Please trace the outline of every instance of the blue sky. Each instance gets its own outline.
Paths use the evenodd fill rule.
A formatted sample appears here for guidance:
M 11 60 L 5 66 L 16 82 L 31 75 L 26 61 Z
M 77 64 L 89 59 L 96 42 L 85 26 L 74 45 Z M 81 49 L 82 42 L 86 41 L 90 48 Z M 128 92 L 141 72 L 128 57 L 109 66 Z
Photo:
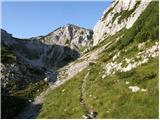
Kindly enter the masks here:
M 87 1 L 81 2 L 83 1 L 79 2 L 74 1 L 70 2 L 55 2 L 51 1 L 45 2 L 33 2 L 35 1 L 27 2 L 11 2 L 7 1 L 9 2 L 2 2 L 2 25 L 1 27 L 6 30 L 10 33 L 15 37 L 22 38 L 27 38 L 40 35 L 45 35 L 50 32 L 59 27 L 69 23 L 77 25 L 83 27 L 93 29 L 93 28 L 96 23 L 100 18 L 102 15 L 104 10 L 110 5 L 111 1 L 99 1 L 85 2 Z

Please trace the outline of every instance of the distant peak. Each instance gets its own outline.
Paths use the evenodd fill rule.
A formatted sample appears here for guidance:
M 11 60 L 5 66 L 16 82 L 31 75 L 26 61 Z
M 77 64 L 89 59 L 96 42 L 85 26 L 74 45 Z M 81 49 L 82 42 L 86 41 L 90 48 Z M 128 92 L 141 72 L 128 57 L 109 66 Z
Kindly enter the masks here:
M 72 24 L 67 24 L 63 26 L 66 27 L 78 27 L 79 29 L 79 26 Z

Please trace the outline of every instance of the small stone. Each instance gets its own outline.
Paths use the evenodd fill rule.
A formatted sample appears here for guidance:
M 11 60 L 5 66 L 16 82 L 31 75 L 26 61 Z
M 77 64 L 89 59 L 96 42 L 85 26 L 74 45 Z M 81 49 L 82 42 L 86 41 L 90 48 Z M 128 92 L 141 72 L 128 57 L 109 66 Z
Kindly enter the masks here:
M 94 97 L 94 99 L 97 99 L 97 97 Z
M 105 75 L 103 75 L 102 78 L 103 79 L 107 76 Z
M 83 119 L 88 119 L 88 116 L 84 115 L 83 114 Z
M 11 64 L 11 67 L 14 67 L 14 64 Z
M 147 92 L 147 89 L 141 89 L 142 92 Z
M 28 102 L 32 102 L 32 100 L 28 100 Z
M 48 82 L 48 78 L 47 77 L 43 80 L 46 82 Z
M 109 113 L 111 110 L 112 109 L 109 109 L 105 112 Z
M 137 92 L 141 89 L 137 86 L 129 86 L 128 88 L 132 90 L 132 92 Z
M 144 43 L 140 43 L 138 46 L 138 50 L 139 48 L 140 50 L 144 48 L 145 46 L 145 42 L 142 42 Z
M 90 111 L 91 118 L 96 118 L 96 117 L 98 113 L 94 111 L 92 111 L 91 113 Z
M 63 89 L 62 92 L 65 92 L 65 89 Z
M 124 83 L 129 84 L 129 82 L 127 81 Z

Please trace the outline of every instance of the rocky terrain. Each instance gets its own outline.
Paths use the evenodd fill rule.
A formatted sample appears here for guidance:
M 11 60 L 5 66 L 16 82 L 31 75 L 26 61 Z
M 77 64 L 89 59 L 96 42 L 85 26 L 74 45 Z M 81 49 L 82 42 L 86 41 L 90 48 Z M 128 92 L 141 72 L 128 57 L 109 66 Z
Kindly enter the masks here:
M 30 39 L 37 39 L 46 44 L 52 45 L 56 44 L 57 45 L 64 45 L 68 46 L 73 49 L 75 49 L 80 52 L 83 52 L 85 50 L 90 49 L 91 45 L 93 41 L 92 37 L 93 31 L 88 29 L 82 28 L 78 26 L 72 24 L 68 24 L 62 27 L 58 28 L 52 32 L 45 36 L 34 37 Z
M 92 39 L 91 37 L 92 33 L 92 31 L 91 30 L 87 30 L 74 25 L 66 25 L 65 27 L 59 28 L 46 36 L 40 37 L 36 37 L 28 39 L 20 39 L 12 37 L 12 35 L 8 33 L 4 30 L 1 30 L 1 47 L 2 51 L 1 68 L 1 82 L 2 92 L 3 92 L 5 96 L 12 95 L 20 96 L 18 95 L 24 94 L 26 100 L 27 99 L 31 99 L 29 94 L 34 91 L 34 94 L 40 93 L 40 92 L 45 87 L 39 88 L 37 88 L 43 86 L 47 86 L 47 84 L 51 84 L 57 80 L 57 72 L 56 74 L 57 69 L 61 67 L 78 58 L 79 57 L 81 52 L 83 52 L 81 48 L 84 47 L 87 49 L 87 46 L 91 43 Z M 24 93 L 28 86 L 32 87 L 36 87 L 36 89 L 32 91 L 29 90 L 29 93 Z M 68 40 L 68 44 L 66 43 L 62 43 L 64 39 Z M 58 34 L 60 38 L 57 38 Z M 58 41 L 60 42 L 55 42 Z
M 125 0 L 119 1 L 120 0 L 115 0 L 110 7 L 109 7 L 104 11 L 103 15 L 99 21 L 96 24 L 93 31 L 94 31 L 93 40 L 94 38 L 93 45 L 97 45 L 100 42 L 104 40 L 104 38 L 110 36 L 108 35 L 113 35 L 117 32 L 123 29 L 124 28 L 129 29 L 134 23 L 140 15 L 148 5 L 150 2 L 150 0 L 143 0 L 136 2 L 136 0 L 131 0 L 123 1 Z
M 159 30 L 158 19 L 159 15 L 158 10 L 158 2 L 154 2 L 149 0 L 143 0 L 139 1 L 133 0 L 114 0 L 110 7 L 105 10 L 103 15 L 94 27 L 93 31 L 70 24 L 63 26 L 44 36 L 33 37 L 28 39 L 20 39 L 12 37 L 12 35 L 1 29 L 1 47 L 2 51 L 1 60 L 1 77 L 2 99 L 2 118 L 86 118 L 158 118 L 158 63 L 159 51 L 158 34 Z M 15 112 L 9 111 L 12 107 Z M 17 105 L 21 106 L 21 110 Z M 9 103 L 6 108 L 6 103 Z

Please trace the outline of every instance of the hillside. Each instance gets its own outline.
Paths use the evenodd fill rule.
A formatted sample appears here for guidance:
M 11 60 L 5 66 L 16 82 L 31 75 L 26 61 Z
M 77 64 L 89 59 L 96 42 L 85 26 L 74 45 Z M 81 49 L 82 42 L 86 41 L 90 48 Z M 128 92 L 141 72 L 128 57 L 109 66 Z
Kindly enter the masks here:
M 98 55 L 98 59 L 94 60 L 94 62 L 89 62 L 89 66 L 88 66 L 81 72 L 77 75 L 72 78 L 64 84 L 51 91 L 46 95 L 45 99 L 39 114 L 37 118 L 85 118 L 89 113 L 93 112 L 97 112 L 99 114 L 95 118 L 158 118 L 158 96 L 159 92 L 158 83 L 158 54 L 159 56 L 158 47 L 158 33 L 156 32 L 158 29 L 158 2 L 151 2 L 130 29 L 124 29 L 112 36 L 108 37 L 91 52 L 95 52 L 97 50 L 102 48 L 102 46 L 105 46 L 103 51 Z M 143 31 L 150 34 L 151 36 L 147 35 L 147 37 L 143 38 L 139 38 L 139 36 L 143 36 Z M 140 30 L 135 33 L 131 32 L 139 25 Z M 127 38 L 132 35 L 133 36 L 131 41 Z M 151 28 L 144 29 L 149 26 L 154 26 Z M 143 25 L 141 23 L 143 19 Z M 84 59 L 85 61 L 88 59 Z
M 158 118 L 159 114 L 159 88 L 158 84 L 159 60 L 159 10 L 158 12 L 159 2 L 155 1 L 144 0 L 138 1 L 134 0 L 122 1 L 114 0 L 110 7 L 105 10 L 103 15 L 94 27 L 93 31 L 70 24 L 68 24 L 55 30 L 44 36 L 33 37 L 28 39 L 21 39 L 15 38 L 4 30 L 1 30 L 1 74 L 2 102 L 2 118 L 45 118 L 49 119 L 58 118 L 102 118 L 113 119 L 117 118 L 122 119 L 143 119 Z
M 37 39 L 40 37 L 35 37 L 28 39 L 20 39 L 12 37 L 12 35 L 8 33 L 4 30 L 1 30 L 1 70 L 2 76 L 1 74 L 2 102 L 3 106 L 2 107 L 2 118 L 12 118 L 16 116 L 22 109 L 34 99 L 36 95 L 40 94 L 44 89 L 57 80 L 57 74 L 56 70 L 62 67 L 72 61 L 78 58 L 80 55 L 79 51 L 83 53 L 81 43 L 87 48 L 87 44 L 91 41 L 90 35 L 92 34 L 92 31 L 72 25 L 67 25 L 54 31 L 45 36 L 44 35 L 41 39 Z M 55 35 L 63 32 L 63 36 L 58 40 L 52 38 L 56 36 Z M 60 42 L 68 38 L 68 44 L 59 43 L 55 43 L 56 40 Z M 67 32 L 70 32 L 72 38 L 67 37 Z M 76 41 L 79 46 L 75 47 L 72 47 Z M 85 41 L 84 41 L 80 39 L 85 38 Z M 21 107 L 17 107 L 18 103 Z M 14 111 L 11 109 L 13 107 Z

